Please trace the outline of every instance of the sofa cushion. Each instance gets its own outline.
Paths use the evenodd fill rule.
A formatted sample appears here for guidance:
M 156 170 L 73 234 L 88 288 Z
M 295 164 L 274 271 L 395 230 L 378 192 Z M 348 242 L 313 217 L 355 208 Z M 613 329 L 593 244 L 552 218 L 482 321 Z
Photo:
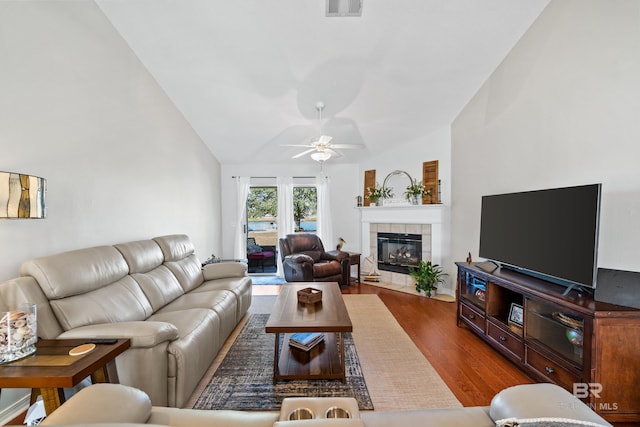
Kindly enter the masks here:
M 149 300 L 154 312 L 163 307 L 183 294 L 184 290 L 173 273 L 163 264 L 164 260 L 164 255 L 159 245 L 153 240 L 138 241 L 115 245 L 115 246 L 122 254 L 129 266 L 131 275 L 141 288 Z
M 220 328 L 218 332 L 223 343 L 236 326 L 237 299 L 234 293 L 226 290 L 214 290 L 206 292 L 192 292 L 184 295 L 177 299 L 160 310 L 160 312 L 177 311 L 193 308 L 205 308 L 210 309 L 216 312 L 220 320 Z
M 153 240 L 143 240 L 120 244 L 114 246 L 123 256 L 129 267 L 129 273 L 146 273 L 161 265 L 164 261 L 164 255 L 158 244 Z
M 195 253 L 195 248 L 192 242 L 188 236 L 183 234 L 178 234 L 174 235 L 159 236 L 152 239 L 160 246 L 164 256 L 164 260 L 169 262 L 183 259 Z
M 340 275 L 342 271 L 341 264 L 337 261 L 332 261 L 328 262 L 324 262 L 314 263 L 313 268 L 313 272 L 314 278 L 321 278 L 336 275 Z
M 129 267 L 120 252 L 111 246 L 100 246 L 102 247 L 87 248 L 30 260 L 23 263 L 20 268 L 20 274 L 34 277 L 37 281 L 48 299 L 56 299 L 80 294 L 103 287 L 125 277 L 129 272 Z
M 184 235 L 168 235 L 154 238 L 153 240 L 157 242 L 163 252 L 164 258 L 164 263 L 171 271 L 175 275 L 185 292 L 191 291 L 203 282 L 202 266 L 194 253 L 194 246 L 188 236 Z
M 224 278 L 219 278 L 215 280 L 211 280 L 207 279 L 203 284 L 192 291 L 195 294 L 215 290 L 227 290 L 232 292 L 236 297 L 237 306 L 236 319 L 236 323 L 238 323 L 249 309 L 252 299 L 252 282 L 250 277 L 228 277 Z M 205 279 L 207 276 L 205 272 Z M 246 265 L 244 265 L 246 271 Z
M 135 273 L 131 275 L 138 284 L 148 299 L 152 307 L 154 312 L 159 310 L 177 298 L 184 294 L 184 290 L 173 273 L 166 266 L 162 265 L 146 273 Z
M 128 321 L 144 320 L 153 313 L 152 308 L 148 300 L 138 285 L 131 276 L 127 276 L 122 279 L 96 290 L 73 296 L 49 301 L 50 305 L 64 330 L 68 330 L 87 325 Z
M 196 288 L 202 284 L 204 280 L 200 263 L 195 255 L 190 255 L 189 257 L 176 261 L 165 262 L 165 264 L 176 277 L 185 292 L 188 292 Z

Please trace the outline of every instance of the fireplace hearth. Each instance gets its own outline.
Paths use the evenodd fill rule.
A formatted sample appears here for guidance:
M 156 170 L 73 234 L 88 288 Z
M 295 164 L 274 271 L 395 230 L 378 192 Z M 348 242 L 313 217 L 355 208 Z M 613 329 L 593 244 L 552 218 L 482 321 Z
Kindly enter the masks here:
M 414 267 L 418 265 L 422 255 L 422 236 L 419 234 L 393 233 L 387 233 L 379 232 L 377 235 L 378 261 L 378 270 L 388 271 L 405 274 L 409 274 L 409 267 Z

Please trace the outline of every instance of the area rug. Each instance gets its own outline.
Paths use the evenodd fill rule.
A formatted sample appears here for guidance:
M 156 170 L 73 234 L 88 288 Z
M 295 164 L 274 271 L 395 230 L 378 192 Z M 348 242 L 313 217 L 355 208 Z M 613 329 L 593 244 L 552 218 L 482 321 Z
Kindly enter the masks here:
M 250 276 L 253 285 L 281 285 L 287 282 L 283 278 L 276 275 L 252 275 Z
M 272 384 L 273 368 L 274 334 L 268 334 L 264 331 L 269 314 L 251 314 L 226 356 L 194 405 L 194 409 L 278 410 L 284 398 L 304 396 L 311 397 L 352 397 L 356 399 L 361 410 L 372 410 L 373 407 L 360 366 L 358 356 L 350 333 L 344 333 L 346 376 L 346 382 L 335 380 L 312 380 L 280 381 L 276 385 Z
M 450 408 L 462 406 L 435 370 L 398 323 L 377 295 L 343 295 L 353 326 L 352 337 L 356 346 L 361 368 L 375 411 L 407 410 L 425 408 Z M 235 338 L 244 327 L 240 324 L 229 339 L 185 407 L 193 407 L 202 394 L 218 367 L 223 361 Z M 253 296 L 250 313 L 270 313 L 275 301 L 275 296 Z M 268 348 L 273 349 L 273 337 Z

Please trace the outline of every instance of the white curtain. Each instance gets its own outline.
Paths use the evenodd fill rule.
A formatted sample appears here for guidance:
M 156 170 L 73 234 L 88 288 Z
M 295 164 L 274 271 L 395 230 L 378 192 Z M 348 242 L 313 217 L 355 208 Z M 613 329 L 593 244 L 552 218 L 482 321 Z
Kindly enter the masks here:
M 246 258 L 246 233 L 245 229 L 247 222 L 247 217 L 246 204 L 250 187 L 250 177 L 236 177 L 237 195 L 237 215 L 238 221 L 236 225 L 236 229 L 234 247 L 234 259 L 242 259 Z
M 317 189 L 317 234 L 322 241 L 326 251 L 335 249 L 337 242 L 334 238 L 332 225 L 329 188 L 329 177 L 318 176 L 316 181 Z
M 288 234 L 294 233 L 293 202 L 293 179 L 290 177 L 278 177 L 277 180 L 278 206 L 277 224 L 278 234 L 278 239 L 283 238 Z M 283 269 L 280 254 L 277 255 L 278 276 L 283 277 Z M 279 252 L 279 244 L 277 241 L 277 249 Z

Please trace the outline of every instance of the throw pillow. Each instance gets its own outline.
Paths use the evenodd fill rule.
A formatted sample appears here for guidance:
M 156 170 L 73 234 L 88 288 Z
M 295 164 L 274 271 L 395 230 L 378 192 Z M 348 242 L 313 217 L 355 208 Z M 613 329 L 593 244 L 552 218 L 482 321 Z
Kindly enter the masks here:
M 592 422 L 563 418 L 530 418 L 526 419 L 509 418 L 496 421 L 496 427 L 572 427 L 608 427 L 604 425 Z
M 262 252 L 262 247 L 258 245 L 254 245 L 251 244 L 247 245 L 247 253 L 250 254 Z

